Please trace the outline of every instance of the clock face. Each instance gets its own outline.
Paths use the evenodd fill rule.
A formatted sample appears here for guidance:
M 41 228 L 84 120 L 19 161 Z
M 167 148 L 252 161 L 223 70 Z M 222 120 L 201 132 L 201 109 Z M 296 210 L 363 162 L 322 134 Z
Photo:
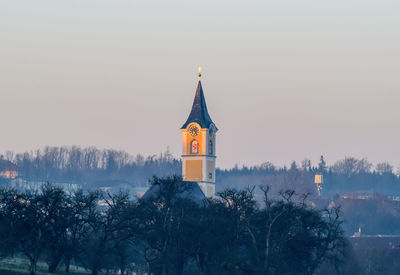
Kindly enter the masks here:
M 198 135 L 200 131 L 200 129 L 195 125 L 191 125 L 188 130 L 189 134 L 193 137 L 199 136 Z

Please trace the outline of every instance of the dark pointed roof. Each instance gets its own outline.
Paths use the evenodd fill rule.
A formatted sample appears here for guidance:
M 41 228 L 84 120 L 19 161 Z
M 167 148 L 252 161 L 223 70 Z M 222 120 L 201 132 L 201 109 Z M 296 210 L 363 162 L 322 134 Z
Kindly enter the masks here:
M 206 197 L 196 182 L 182 181 L 181 180 L 179 188 L 176 191 L 176 198 L 185 199 L 189 199 L 198 204 L 199 205 L 206 205 L 208 202 Z M 169 186 L 165 186 L 165 182 L 161 182 L 160 184 L 155 184 L 150 187 L 145 193 L 141 198 L 147 200 L 152 200 L 156 199 L 165 192 L 165 190 Z
M 207 109 L 206 103 L 201 83 L 199 80 L 198 84 L 193 104 L 192 109 L 189 116 L 187 120 L 181 128 L 181 129 L 185 129 L 190 123 L 195 122 L 199 124 L 202 128 L 209 128 L 209 126 L 213 123 Z

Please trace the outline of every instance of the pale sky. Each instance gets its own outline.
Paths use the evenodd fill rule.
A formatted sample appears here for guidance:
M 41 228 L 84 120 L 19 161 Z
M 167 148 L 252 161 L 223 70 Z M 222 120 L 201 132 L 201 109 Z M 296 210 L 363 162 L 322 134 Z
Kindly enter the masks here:
M 46 146 L 75 145 L 121 149 L 133 154 L 156 155 L 168 148 L 177 158 L 181 153 L 181 134 L 179 129 L 189 114 L 197 84 L 197 66 L 203 66 L 202 82 L 210 115 L 219 129 L 217 137 L 217 166 L 225 168 L 238 164 L 254 165 L 267 161 L 280 165 L 309 158 L 316 163 L 322 153 L 330 164 L 346 156 L 365 157 L 374 163 L 387 160 L 396 166 L 400 163 L 400 0 L 356 0 L 196 1 L 45 0 L 8 1 L 0 0 L 0 152 L 32 150 Z

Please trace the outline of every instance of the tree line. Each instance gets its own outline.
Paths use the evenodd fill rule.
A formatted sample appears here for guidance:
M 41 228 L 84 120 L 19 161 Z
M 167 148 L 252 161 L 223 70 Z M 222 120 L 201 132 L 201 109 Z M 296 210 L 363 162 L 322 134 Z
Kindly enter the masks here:
M 67 193 L 59 187 L 46 183 L 39 191 L 0 189 L 0 249 L 3 256 L 18 256 L 26 258 L 30 263 L 30 274 L 35 275 L 38 261 L 47 262 L 49 273 L 61 268 L 68 272 L 71 264 L 83 267 L 95 275 L 105 270 L 110 274 L 183 274 L 314 274 L 322 263 L 340 271 L 349 247 L 343 233 L 339 208 L 317 210 L 308 205 L 307 195 L 299 195 L 290 190 L 281 192 L 279 198 L 270 198 L 270 187 L 258 187 L 263 194 L 262 204 L 257 202 L 254 195 L 255 187 L 244 190 L 227 189 L 219 193 L 218 198 L 201 201 L 196 201 L 180 195 L 187 191 L 180 177 L 173 176 L 162 178 L 154 177 L 150 184 L 161 187 L 154 197 L 131 199 L 127 193 L 109 194 L 96 190 Z
M 293 161 L 289 167 L 276 167 L 273 163 L 267 162 L 257 166 L 247 167 L 235 167 L 231 169 L 219 170 L 217 172 L 218 182 L 221 188 L 232 187 L 239 188 L 245 188 L 249 182 L 256 184 L 267 184 L 277 191 L 281 190 L 282 188 L 293 189 L 301 193 L 310 193 L 316 196 L 317 192 L 314 182 L 314 174 L 323 174 L 323 189 L 321 195 L 327 197 L 333 197 L 354 192 L 363 191 L 370 193 L 380 193 L 392 196 L 400 196 L 400 169 L 396 169 L 390 164 L 386 162 L 378 163 L 375 167 L 365 158 L 359 159 L 352 157 L 347 157 L 334 163 L 329 167 L 322 155 L 318 164 L 313 165 L 310 160 L 306 159 L 299 164 Z
M 88 188 L 95 187 L 96 181 L 111 181 L 115 180 L 126 181 L 134 185 L 147 185 L 149 179 L 155 174 L 160 176 L 177 174 L 180 173 L 180 160 L 175 159 L 169 151 L 156 155 L 145 157 L 139 154 L 135 156 L 128 154 L 127 152 L 109 149 L 100 149 L 93 147 L 88 147 L 82 148 L 78 146 L 64 146 L 60 147 L 45 147 L 44 149 L 20 153 L 16 153 L 9 151 L 0 157 L 0 170 L 2 162 L 9 161 L 17 166 L 19 177 L 27 180 L 34 181 L 68 182 L 81 183 L 85 182 L 89 184 Z
M 133 186 L 146 186 L 153 175 L 168 176 L 181 173 L 181 161 L 175 158 L 168 150 L 160 155 L 145 157 L 141 155 L 134 156 L 122 151 L 108 149 L 102 150 L 92 147 L 83 148 L 75 146 L 71 147 L 47 147 L 42 150 L 21 153 L 7 152 L 0 159 L 0 170 L 2 162 L 9 161 L 15 164 L 20 178 L 31 181 L 71 182 L 84 185 L 86 189 L 117 185 L 123 183 Z M 378 163 L 375 167 L 366 159 L 359 159 L 352 157 L 346 157 L 329 166 L 322 155 L 319 163 L 314 164 L 306 158 L 300 163 L 292 162 L 289 166 L 278 167 L 270 162 L 266 162 L 260 165 L 248 167 L 235 167 L 231 169 L 217 169 L 216 176 L 218 180 L 217 191 L 222 191 L 226 188 L 245 188 L 251 182 L 256 185 L 263 184 L 270 185 L 272 189 L 278 191 L 284 188 L 293 189 L 298 192 L 316 194 L 313 176 L 317 173 L 323 174 L 324 178 L 322 195 L 332 197 L 337 194 L 341 195 L 349 192 L 360 191 L 375 192 L 395 196 L 400 196 L 400 185 L 399 170 L 387 162 Z M 262 196 L 258 189 L 257 194 Z

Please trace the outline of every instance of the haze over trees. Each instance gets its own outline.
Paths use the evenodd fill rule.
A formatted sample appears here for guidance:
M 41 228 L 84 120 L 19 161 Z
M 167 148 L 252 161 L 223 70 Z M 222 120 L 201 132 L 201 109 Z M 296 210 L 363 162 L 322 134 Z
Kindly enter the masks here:
M 313 274 L 323 263 L 340 267 L 348 248 L 341 225 L 340 210 L 336 208 L 320 210 L 309 207 L 306 202 L 307 196 L 299 196 L 293 191 L 282 192 L 279 198 L 273 199 L 269 196 L 269 187 L 261 188 L 264 195 L 262 203 L 258 203 L 254 196 L 254 188 L 243 190 L 225 189 L 216 200 L 195 201 L 178 196 L 183 191 L 181 178 L 176 177 L 154 178 L 151 184 L 164 186 L 154 197 L 143 199 L 130 199 L 127 193 L 109 194 L 98 191 L 67 193 L 60 188 L 49 184 L 43 185 L 39 191 L 0 189 L 0 250 L 3 256 L 20 255 L 30 261 L 30 274 L 35 275 L 38 261 L 47 262 L 49 273 L 61 268 L 68 271 L 71 264 L 82 266 L 95 275 L 103 271 L 124 274 L 128 272 L 167 274 Z
M 309 199 L 313 201 L 318 208 L 325 208 L 331 203 L 343 206 L 343 217 L 347 222 L 342 226 L 347 235 L 351 235 L 361 227 L 366 234 L 400 234 L 400 200 L 400 180 L 395 168 L 388 163 L 383 162 L 374 166 L 365 159 L 359 159 L 347 157 L 329 166 L 322 156 L 320 160 L 316 165 L 306 159 L 299 163 L 293 162 L 287 167 L 278 167 L 268 161 L 258 166 L 246 167 L 235 167 L 231 169 L 217 169 L 217 180 L 216 191 L 221 192 L 227 189 L 245 190 L 249 186 L 270 186 L 270 196 L 274 198 L 279 196 L 280 191 L 290 189 L 300 194 L 309 193 Z M 108 190 L 113 193 L 117 193 L 121 190 L 129 190 L 131 196 L 136 194 L 138 187 L 142 193 L 149 185 L 149 181 L 155 174 L 161 177 L 181 174 L 181 162 L 173 157 L 168 151 L 157 156 L 144 157 L 140 155 L 134 156 L 122 151 L 110 150 L 100 150 L 93 147 L 84 148 L 76 147 L 48 147 L 42 150 L 22 153 L 6 152 L 0 161 L 0 169 L 9 166 L 9 160 L 18 171 L 18 178 L 13 180 L 0 178 L 0 186 L 7 187 L 13 186 L 21 191 L 25 188 L 32 189 L 38 188 L 43 182 L 50 182 L 67 190 L 71 191 L 81 188 L 85 190 Z M 324 176 L 323 189 L 319 198 L 314 182 L 314 176 L 317 172 Z M 263 199 L 263 193 L 260 189 L 256 188 L 253 193 L 257 201 L 261 203 Z M 76 184 L 75 188 L 66 188 L 65 184 Z M 356 199 L 369 197 L 368 200 Z M 371 211 L 377 215 L 370 215 Z
M 133 156 L 123 151 L 111 150 L 101 150 L 94 147 L 90 147 L 82 148 L 74 146 L 72 147 L 47 147 L 42 150 L 21 153 L 7 152 L 2 158 L 13 163 L 17 166 L 19 177 L 29 181 L 49 181 L 53 182 L 74 183 L 82 185 L 86 188 L 95 188 L 104 186 L 117 185 L 123 183 L 135 186 L 147 186 L 150 178 L 156 174 L 160 176 L 176 174 L 180 174 L 180 160 L 174 159 L 168 151 L 157 156 L 150 156 L 146 158 L 141 155 Z
M 399 175 L 389 163 L 383 162 L 374 166 L 365 159 L 347 157 L 329 166 L 323 156 L 317 165 L 306 159 L 300 163 L 293 162 L 287 167 L 277 167 L 269 162 L 256 166 L 217 170 L 219 199 L 209 201 L 203 208 L 197 202 L 173 197 L 179 177 L 161 178 L 181 173 L 181 163 L 168 152 L 152 157 L 133 156 L 121 151 L 74 147 L 49 147 L 42 150 L 20 154 L 8 152 L 0 158 L 0 169 L 17 169 L 18 177 L 14 179 L 1 178 L 0 206 L 0 247 L 3 256 L 23 257 L 30 262 L 30 272 L 34 275 L 38 261 L 47 263 L 49 272 L 62 269 L 68 272 L 71 265 L 84 267 L 93 274 L 105 271 L 126 273 L 151 271 L 157 274 L 210 274 L 214 271 L 223 274 L 332 274 L 377 274 L 383 264 L 389 275 L 398 267 L 388 259 L 395 258 L 395 251 L 385 247 L 379 248 L 380 253 L 364 244 L 350 247 L 344 237 L 362 229 L 363 234 L 388 234 L 395 235 L 400 233 L 400 203 L 396 197 L 400 196 Z M 126 187 L 146 186 L 162 183 L 171 190 L 151 200 L 137 199 Z M 316 173 L 324 175 L 322 196 L 318 198 L 313 178 Z M 76 189 L 65 189 L 64 182 L 78 185 Z M 338 237 L 334 240 L 326 237 L 327 231 Z M 33 181 L 41 188 L 29 188 Z M 156 174 L 163 177 L 148 181 Z M 305 198 L 295 194 L 308 194 Z M 340 205 L 342 212 L 337 211 Z M 392 243 L 396 247 L 396 239 Z
M 155 175 L 161 176 L 179 175 L 181 171 L 181 161 L 173 157 L 171 153 L 167 151 L 157 156 L 145 157 L 141 155 L 133 156 L 123 151 L 111 150 L 102 150 L 92 147 L 47 147 L 42 150 L 21 153 L 7 152 L 0 158 L 0 170 L 2 162 L 9 161 L 15 164 L 20 178 L 28 181 L 74 183 L 81 185 L 85 189 L 104 187 L 123 187 L 148 186 L 148 181 Z M 374 167 L 368 160 L 346 157 L 330 166 L 327 165 L 325 160 L 322 156 L 320 162 L 314 165 L 307 158 L 300 163 L 293 162 L 287 167 L 278 167 L 268 161 L 258 166 L 246 167 L 235 167 L 231 169 L 217 169 L 217 192 L 229 188 L 243 189 L 247 187 L 249 182 L 255 185 L 269 185 L 275 193 L 285 189 L 293 189 L 300 193 L 308 192 L 315 195 L 316 191 L 313 178 L 316 173 L 324 174 L 323 192 L 324 196 L 332 197 L 357 191 L 363 191 L 371 193 L 380 193 L 392 196 L 400 196 L 400 182 L 399 175 L 392 165 L 386 162 L 379 163 Z M 261 195 L 260 191 L 256 191 L 257 195 Z

